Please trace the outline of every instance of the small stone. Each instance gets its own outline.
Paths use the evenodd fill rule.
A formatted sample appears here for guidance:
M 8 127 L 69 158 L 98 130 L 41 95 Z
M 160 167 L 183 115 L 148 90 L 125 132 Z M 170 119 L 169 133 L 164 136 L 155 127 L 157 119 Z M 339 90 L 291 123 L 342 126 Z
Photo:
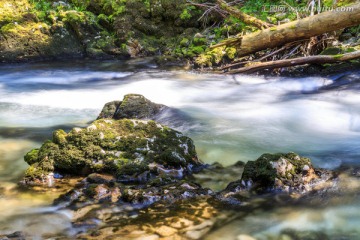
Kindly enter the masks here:
M 187 228 L 187 229 L 184 230 L 186 231 L 192 231 L 199 230 L 209 227 L 213 226 L 214 222 L 209 220 L 207 220 L 197 225 L 192 226 Z
M 311 168 L 307 165 L 304 165 L 303 170 L 304 171 L 309 171 L 310 169 Z
M 87 214 L 94 209 L 99 207 L 99 205 L 91 205 L 81 208 L 75 212 L 74 212 L 72 220 L 75 221 L 83 217 Z
M 179 229 L 189 227 L 193 225 L 194 223 L 193 221 L 183 218 L 179 218 L 181 219 L 177 219 L 179 220 L 175 222 L 170 225 L 171 227 Z
M 162 226 L 160 227 L 155 230 L 155 234 L 156 233 L 163 237 L 168 237 L 175 234 L 176 232 L 177 234 L 177 230 L 174 228 L 166 226 Z
M 116 188 L 112 191 L 111 196 L 111 202 L 115 203 L 116 202 L 118 201 L 121 196 L 121 193 L 119 188 Z
M 91 125 L 87 127 L 87 131 L 94 131 L 98 128 L 96 126 L 92 124 L 93 125 Z
M 206 219 L 210 219 L 212 216 L 213 215 L 212 212 L 211 212 L 209 207 L 206 207 L 203 211 L 201 217 Z
M 99 185 L 94 189 L 96 194 L 95 197 L 95 199 L 101 200 L 102 199 L 108 197 L 110 192 L 109 191 L 109 190 L 105 185 L 101 184 Z
M 115 182 L 116 180 L 113 176 L 105 174 L 91 173 L 86 179 L 87 182 L 92 183 L 103 184 L 107 184 L 111 182 Z
M 147 233 L 145 231 L 137 230 L 136 230 L 132 232 L 127 236 L 130 237 L 140 237 L 144 235 L 145 234 Z
M 194 38 L 204 38 L 205 36 L 204 35 L 200 33 L 196 33 L 194 36 Z

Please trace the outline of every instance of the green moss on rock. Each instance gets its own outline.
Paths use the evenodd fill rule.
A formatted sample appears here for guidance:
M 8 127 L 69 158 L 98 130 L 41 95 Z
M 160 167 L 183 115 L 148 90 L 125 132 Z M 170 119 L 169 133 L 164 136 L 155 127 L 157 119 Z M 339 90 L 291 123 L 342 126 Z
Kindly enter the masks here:
M 34 149 L 30 151 L 24 156 L 24 158 L 25 162 L 29 164 L 30 165 L 34 164 L 34 163 L 38 162 L 38 157 L 39 149 Z
M 187 172 L 191 172 L 193 166 L 201 165 L 197 157 L 193 141 L 189 138 L 176 131 L 152 121 L 121 119 L 123 120 L 111 120 L 105 119 L 96 121 L 86 128 L 76 128 L 67 133 L 62 130 L 58 130 L 54 132 L 52 141 L 45 142 L 40 149 L 35 149 L 31 151 L 25 156 L 25 160 L 31 165 L 25 175 L 25 179 L 33 179 L 45 174 L 55 171 L 75 175 L 87 175 L 94 172 L 107 173 L 111 174 L 122 180 L 133 180 L 143 173 L 147 176 L 146 171 L 151 171 L 152 175 L 159 174 L 158 168 L 173 171 L 182 171 L 184 176 Z M 142 180 L 147 178 L 142 176 Z
M 180 41 L 180 45 L 183 47 L 187 47 L 188 46 L 190 42 L 188 38 L 184 38 Z
M 54 132 L 53 133 L 53 142 L 60 145 L 65 145 L 67 142 L 66 138 L 67 134 L 66 132 L 60 129 L 61 130 L 58 130 Z
M 315 173 L 309 158 L 301 157 L 295 153 L 282 153 L 272 154 L 266 153 L 261 156 L 255 161 L 250 161 L 246 163 L 240 183 L 246 185 L 243 187 L 249 187 L 254 190 L 259 192 L 266 191 L 270 189 L 279 189 L 288 191 L 290 189 L 294 189 L 299 190 L 312 180 L 318 178 L 318 177 Z
M 105 118 L 122 119 L 126 118 L 131 119 L 151 119 L 157 114 L 161 111 L 166 108 L 164 105 L 154 103 L 149 100 L 143 96 L 138 94 L 128 94 L 124 96 L 123 101 L 115 101 L 107 103 L 103 108 L 98 118 L 99 119 Z
M 201 38 L 195 37 L 193 40 L 193 44 L 196 46 L 200 46 L 208 44 L 207 43 L 207 42 L 206 38 L 199 37 Z

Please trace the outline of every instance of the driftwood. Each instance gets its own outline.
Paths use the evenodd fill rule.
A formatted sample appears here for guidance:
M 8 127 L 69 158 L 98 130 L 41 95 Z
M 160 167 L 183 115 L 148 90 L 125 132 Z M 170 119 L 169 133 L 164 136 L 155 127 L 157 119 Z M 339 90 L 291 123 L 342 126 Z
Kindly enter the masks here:
M 238 9 L 228 5 L 224 0 L 217 0 L 217 2 L 221 9 L 225 10 L 227 12 L 231 15 L 249 25 L 254 26 L 260 29 L 268 28 L 269 27 L 274 26 L 274 25 L 263 21 L 250 15 L 244 13 L 239 10 Z
M 325 12 L 302 19 L 287 23 L 274 27 L 267 28 L 253 33 L 228 39 L 211 47 L 212 48 L 223 46 L 233 46 L 237 48 L 237 56 L 240 57 L 245 56 L 266 49 L 284 46 L 285 44 L 300 40 L 308 39 L 312 37 L 320 35 L 324 33 L 330 32 L 348 27 L 355 26 L 360 24 L 360 2 L 347 7 L 347 11 L 331 11 Z M 222 2 L 222 0 L 217 0 Z
M 247 66 L 229 71 L 225 72 L 229 74 L 244 73 L 251 73 L 267 69 L 271 69 L 287 67 L 300 65 L 311 64 L 318 64 L 335 63 L 339 62 L 352 60 L 360 58 L 360 51 L 355 51 L 353 52 L 344 54 L 334 55 L 321 55 L 305 57 L 302 57 L 291 59 L 282 60 L 266 62 L 257 62 L 251 63 Z

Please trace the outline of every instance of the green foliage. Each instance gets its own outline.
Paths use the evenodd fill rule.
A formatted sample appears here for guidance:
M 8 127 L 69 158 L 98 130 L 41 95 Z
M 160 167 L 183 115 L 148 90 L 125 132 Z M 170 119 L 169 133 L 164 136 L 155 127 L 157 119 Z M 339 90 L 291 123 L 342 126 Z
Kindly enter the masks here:
M 229 47 L 225 49 L 227 57 L 230 59 L 234 59 L 236 55 L 236 51 L 237 52 L 235 48 L 231 47 Z
M 72 5 L 74 6 L 74 10 L 81 11 L 85 11 L 89 4 L 90 4 L 90 0 L 71 0 Z
M 41 1 L 31 0 L 28 2 L 32 3 L 35 9 L 35 10 L 40 11 L 41 11 L 45 12 L 53 9 L 52 7 L 52 3 L 47 1 Z
M 206 38 L 200 37 L 195 37 L 193 40 L 193 44 L 196 46 L 201 46 L 206 44 L 207 42 Z
M 180 19 L 185 20 L 187 20 L 191 18 L 192 16 L 192 11 L 196 10 L 196 7 L 194 6 L 188 6 L 190 5 L 186 6 L 186 9 L 185 7 L 180 15 Z
M 199 55 L 195 60 L 196 64 L 197 64 L 202 67 L 207 66 L 211 67 L 214 64 L 218 64 L 225 59 L 234 59 L 236 55 L 236 49 L 231 47 L 219 47 L 211 50 L 206 51 L 206 52 Z

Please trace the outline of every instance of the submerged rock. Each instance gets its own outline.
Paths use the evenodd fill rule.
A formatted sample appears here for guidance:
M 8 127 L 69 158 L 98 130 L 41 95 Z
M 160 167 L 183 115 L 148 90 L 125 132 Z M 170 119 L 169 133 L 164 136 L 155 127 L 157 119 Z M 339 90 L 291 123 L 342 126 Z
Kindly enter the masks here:
M 78 211 L 91 205 L 98 204 L 118 204 L 116 205 L 129 204 L 134 205 L 138 208 L 144 208 L 157 202 L 161 202 L 164 204 L 171 204 L 181 200 L 199 197 L 209 196 L 212 192 L 211 190 L 202 188 L 199 184 L 184 180 L 180 181 L 175 179 L 165 179 L 157 178 L 147 184 L 127 185 L 116 182 L 116 179 L 108 175 L 98 174 L 91 174 L 74 188 L 68 192 L 62 195 L 54 201 L 54 204 L 61 207 L 66 207 L 70 206 Z
M 204 189 L 199 185 L 191 182 L 185 181 L 180 181 L 175 183 L 163 185 L 156 185 L 144 188 L 143 186 L 137 186 L 126 189 L 123 194 L 122 201 L 134 204 L 149 205 L 159 201 L 173 203 L 179 200 L 192 198 L 211 195 L 212 191 L 208 189 Z
M 113 209 L 103 210 L 105 209 L 98 210 L 96 215 L 101 218 L 106 218 L 106 224 L 97 229 L 92 230 L 92 234 L 84 233 L 80 233 L 76 238 L 97 239 L 182 239 L 200 239 L 206 235 L 212 228 L 225 222 L 232 215 L 221 214 L 211 205 L 206 201 L 206 197 L 197 199 L 187 199 L 178 201 L 173 205 L 155 204 L 138 212 L 138 214 L 134 214 L 129 217 L 119 217 L 120 213 L 113 213 Z
M 98 119 L 106 118 L 119 119 L 152 119 L 163 110 L 165 110 L 167 107 L 164 105 L 154 103 L 147 99 L 143 96 L 138 94 L 129 94 L 124 96 L 124 99 L 121 101 L 115 101 L 107 103 L 103 108 L 99 116 L 98 115 Z
M 200 172 L 191 175 L 191 179 L 206 188 L 209 188 L 214 191 L 220 191 L 226 188 L 229 183 L 235 181 L 239 179 L 243 172 L 245 163 L 240 161 L 232 165 L 224 167 L 219 163 L 216 162 L 210 165 L 205 168 Z
M 25 161 L 31 165 L 25 172 L 25 183 L 47 184 L 51 181 L 55 181 L 53 173 L 67 174 L 73 176 L 86 176 L 92 173 L 107 173 L 113 176 L 120 182 L 143 182 L 156 176 L 162 175 L 180 178 L 192 172 L 194 168 L 201 167 L 202 163 L 198 160 L 193 141 L 189 138 L 176 131 L 152 121 L 138 120 L 110 120 L 102 119 L 94 122 L 86 128 L 75 128 L 68 133 L 58 130 L 53 133 L 53 139 L 45 142 L 40 149 L 35 149 L 26 154 Z
M 11 234 L 5 235 L 0 235 L 0 239 L 3 240 L 23 240 L 27 239 L 27 237 L 23 232 L 19 231 L 15 232 Z
M 90 204 L 107 203 L 115 203 L 119 201 L 122 195 L 124 188 L 122 184 L 117 183 L 115 178 L 110 175 L 93 173 L 84 179 L 72 189 L 55 200 L 54 203 L 56 205 L 66 207 L 66 206 L 78 204 L 78 208 L 81 208 Z

